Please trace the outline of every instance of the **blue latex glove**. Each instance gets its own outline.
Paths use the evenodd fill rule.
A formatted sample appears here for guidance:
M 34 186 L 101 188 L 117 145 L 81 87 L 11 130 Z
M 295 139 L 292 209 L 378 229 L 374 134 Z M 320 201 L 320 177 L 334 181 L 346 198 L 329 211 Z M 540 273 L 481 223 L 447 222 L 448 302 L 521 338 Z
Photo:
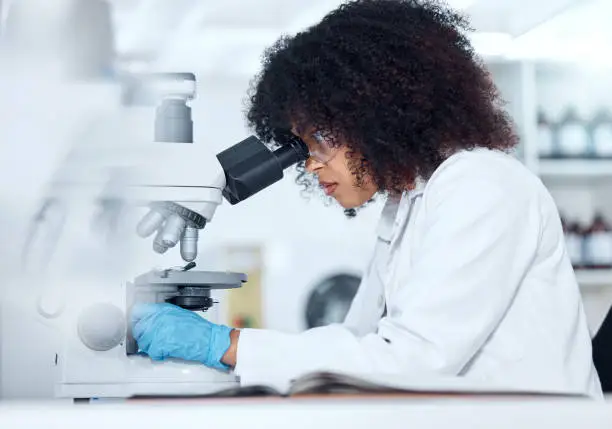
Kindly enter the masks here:
M 168 303 L 158 303 L 156 304 L 137 304 L 133 306 L 131 314 L 132 334 L 138 345 L 140 350 L 148 355 L 154 360 L 163 360 L 167 358 L 178 358 L 190 361 L 197 361 L 209 367 L 227 371 L 229 367 L 220 361 L 230 346 L 231 342 L 230 337 L 231 328 L 223 325 L 218 325 L 210 322 L 193 312 Z

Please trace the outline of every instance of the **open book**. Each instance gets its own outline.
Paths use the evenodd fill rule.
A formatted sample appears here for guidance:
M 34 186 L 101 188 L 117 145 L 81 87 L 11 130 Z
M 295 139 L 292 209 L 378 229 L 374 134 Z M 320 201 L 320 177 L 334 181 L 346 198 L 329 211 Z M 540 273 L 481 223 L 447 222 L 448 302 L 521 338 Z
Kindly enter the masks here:
M 197 398 L 261 397 L 262 396 L 291 397 L 313 395 L 336 394 L 395 395 L 399 394 L 421 396 L 488 396 L 505 397 L 520 396 L 572 398 L 587 397 L 583 394 L 561 391 L 493 386 L 489 384 L 479 384 L 473 381 L 459 377 L 415 380 L 389 375 L 355 375 L 326 372 L 313 372 L 299 377 L 292 381 L 287 389 L 282 389 L 272 384 L 256 384 L 229 388 L 206 395 L 198 395 Z

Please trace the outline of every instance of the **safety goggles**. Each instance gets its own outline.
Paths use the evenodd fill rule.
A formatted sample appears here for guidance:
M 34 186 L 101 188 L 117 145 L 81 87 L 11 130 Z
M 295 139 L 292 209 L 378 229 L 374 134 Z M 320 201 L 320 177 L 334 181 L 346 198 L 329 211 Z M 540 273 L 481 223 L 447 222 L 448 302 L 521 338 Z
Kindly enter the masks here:
M 317 144 L 315 148 L 309 148 L 309 152 L 310 158 L 321 164 L 326 164 L 334 158 L 338 152 L 338 147 L 333 145 L 330 141 L 331 140 L 327 138 L 319 131 L 312 134 L 313 139 L 315 140 Z

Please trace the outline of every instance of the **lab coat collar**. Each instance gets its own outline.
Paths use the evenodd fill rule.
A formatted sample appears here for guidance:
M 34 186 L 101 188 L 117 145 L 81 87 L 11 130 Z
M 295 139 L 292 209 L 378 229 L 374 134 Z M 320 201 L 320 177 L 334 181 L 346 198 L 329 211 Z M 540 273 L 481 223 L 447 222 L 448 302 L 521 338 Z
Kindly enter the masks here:
M 390 242 L 392 237 L 393 230 L 393 226 L 401 200 L 405 196 L 402 194 L 401 198 L 397 196 L 388 196 L 385 204 L 383 208 L 377 229 L 377 235 L 382 241 Z
M 414 189 L 405 191 L 399 196 L 389 196 L 383 208 L 377 230 L 377 234 L 380 239 L 387 242 L 391 242 L 397 217 L 403 215 L 399 211 L 400 207 L 406 204 L 410 204 L 412 200 L 422 195 L 425 189 L 427 182 L 422 179 L 416 179 Z
M 421 178 L 418 178 L 415 182 L 415 187 L 411 190 L 404 193 L 406 197 L 412 200 L 413 199 L 420 196 L 424 193 L 425 188 L 427 184 L 427 181 Z

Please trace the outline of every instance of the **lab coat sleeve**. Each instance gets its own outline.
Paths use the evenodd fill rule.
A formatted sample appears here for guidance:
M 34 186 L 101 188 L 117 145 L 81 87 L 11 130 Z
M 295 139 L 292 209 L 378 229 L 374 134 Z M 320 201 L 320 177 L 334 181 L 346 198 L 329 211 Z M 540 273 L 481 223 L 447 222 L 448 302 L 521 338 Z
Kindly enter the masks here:
M 430 181 L 427 199 L 422 201 L 427 214 L 426 229 L 422 236 L 418 254 L 412 256 L 411 268 L 402 273 L 402 261 L 397 261 L 399 285 L 389 300 L 388 315 L 379 321 L 378 332 L 359 337 L 342 325 L 333 325 L 309 330 L 299 334 L 289 334 L 266 330 L 246 329 L 242 331 L 238 345 L 236 372 L 245 383 L 263 382 L 272 377 L 288 380 L 311 371 L 324 370 L 354 373 L 382 373 L 458 375 L 484 344 L 505 314 L 535 253 L 539 236 L 539 212 L 530 199 L 536 198 L 514 188 L 509 184 L 457 168 L 450 168 L 446 173 Z

